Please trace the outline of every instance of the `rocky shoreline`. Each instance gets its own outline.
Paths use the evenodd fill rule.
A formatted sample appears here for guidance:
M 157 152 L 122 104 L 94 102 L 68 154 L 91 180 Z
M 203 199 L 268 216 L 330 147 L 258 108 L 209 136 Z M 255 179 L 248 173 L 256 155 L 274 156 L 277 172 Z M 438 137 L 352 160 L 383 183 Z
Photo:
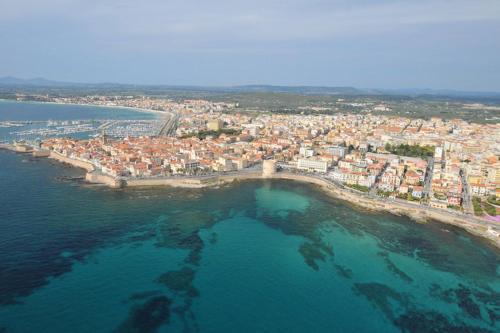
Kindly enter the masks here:
M 475 235 L 486 239 L 500 249 L 500 226 L 494 222 L 459 213 L 454 213 L 413 203 L 371 197 L 355 190 L 343 188 L 322 177 L 312 175 L 298 174 L 287 172 L 279 172 L 263 175 L 262 171 L 244 172 L 239 172 L 202 177 L 174 177 L 152 178 L 116 178 L 102 173 L 94 168 L 90 162 L 67 157 L 54 151 L 50 151 L 49 158 L 86 170 L 85 181 L 89 183 L 106 185 L 111 188 L 167 186 L 186 188 L 204 188 L 230 184 L 240 181 L 251 180 L 278 179 L 303 182 L 319 186 L 327 195 L 373 211 L 387 212 L 397 215 L 404 215 L 418 222 L 424 222 L 428 220 L 435 220 L 440 222 L 457 226 Z
M 486 239 L 500 249 L 500 228 L 496 223 L 460 213 L 454 213 L 413 203 L 370 197 L 361 192 L 349 189 L 342 188 L 331 182 L 318 176 L 298 174 L 287 172 L 277 172 L 271 175 L 263 176 L 261 171 L 218 175 L 207 177 L 184 177 L 129 179 L 119 179 L 93 171 L 86 174 L 86 182 L 104 184 L 113 188 L 166 186 L 188 188 L 202 188 L 233 184 L 239 181 L 273 179 L 296 181 L 307 183 L 319 186 L 327 195 L 373 211 L 378 211 L 407 216 L 417 222 L 425 222 L 429 220 L 435 220 L 443 223 L 455 225 L 475 235 Z

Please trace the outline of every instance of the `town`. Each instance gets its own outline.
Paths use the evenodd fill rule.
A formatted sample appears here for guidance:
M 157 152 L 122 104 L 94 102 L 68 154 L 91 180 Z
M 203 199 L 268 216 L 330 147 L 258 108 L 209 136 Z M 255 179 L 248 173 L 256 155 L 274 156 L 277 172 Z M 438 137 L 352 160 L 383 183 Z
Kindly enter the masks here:
M 138 135 L 114 135 L 103 130 L 100 136 L 83 140 L 56 137 L 43 140 L 40 145 L 41 149 L 54 152 L 66 157 L 90 163 L 103 174 L 118 178 L 200 177 L 213 174 L 260 169 L 264 160 L 275 160 L 278 169 L 319 176 L 353 190 L 375 196 L 475 215 L 495 217 L 500 193 L 500 125 L 469 123 L 459 119 L 445 120 L 435 117 L 427 120 L 381 115 L 338 114 L 334 115 L 289 115 L 265 113 L 256 114 L 231 111 L 235 104 L 217 103 L 201 100 L 190 100 L 179 103 L 170 101 L 154 106 L 148 99 L 120 98 L 122 106 L 152 108 L 170 113 L 164 127 L 168 125 L 168 130 L 156 130 L 149 135 L 143 131 Z

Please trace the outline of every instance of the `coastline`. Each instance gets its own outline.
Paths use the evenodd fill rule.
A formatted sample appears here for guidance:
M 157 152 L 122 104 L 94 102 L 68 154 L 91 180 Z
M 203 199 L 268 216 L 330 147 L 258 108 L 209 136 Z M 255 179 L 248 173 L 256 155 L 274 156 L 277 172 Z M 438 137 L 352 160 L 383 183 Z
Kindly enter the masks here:
M 316 185 L 326 194 L 332 197 L 371 211 L 385 212 L 401 216 L 406 216 L 418 223 L 434 220 L 459 227 L 472 234 L 487 240 L 500 250 L 500 226 L 492 221 L 485 220 L 475 217 L 446 211 L 413 203 L 379 199 L 351 189 L 342 188 L 335 184 L 319 176 L 293 173 L 283 171 L 264 176 L 261 171 L 237 172 L 229 174 L 222 174 L 203 177 L 175 177 L 153 178 L 117 178 L 103 173 L 95 169 L 94 165 L 90 162 L 67 157 L 51 150 L 47 157 L 86 171 L 85 179 L 87 183 L 104 185 L 116 189 L 131 187 L 150 187 L 165 186 L 185 188 L 206 188 L 234 184 L 240 181 L 255 180 L 281 180 L 296 181 Z M 0 148 L 11 150 L 5 147 Z
M 109 108 L 124 109 L 139 112 L 148 113 L 152 113 L 160 115 L 165 115 L 170 113 L 170 112 L 147 109 L 124 106 L 103 105 L 95 104 L 90 104 L 68 103 L 48 102 L 27 100 L 25 101 L 19 101 L 11 99 L 0 98 L 0 103 L 1 101 L 14 102 L 20 102 L 27 103 L 42 104 L 65 105 L 83 106 L 88 107 L 96 107 Z
M 408 203 L 391 200 L 384 200 L 368 196 L 363 193 L 348 189 L 342 188 L 331 182 L 318 176 L 279 172 L 269 175 L 263 176 L 261 171 L 217 175 L 206 177 L 184 177 L 132 179 L 120 179 L 95 171 L 87 172 L 85 178 L 87 182 L 107 185 L 112 188 L 169 186 L 185 188 L 203 188 L 234 184 L 240 181 L 270 179 L 296 181 L 316 185 L 329 196 L 372 211 L 385 212 L 400 216 L 404 215 L 419 223 L 434 220 L 443 223 L 457 226 L 472 234 L 486 239 L 500 250 L 500 226 L 493 222 L 462 214 L 455 214 L 439 209 L 408 202 Z

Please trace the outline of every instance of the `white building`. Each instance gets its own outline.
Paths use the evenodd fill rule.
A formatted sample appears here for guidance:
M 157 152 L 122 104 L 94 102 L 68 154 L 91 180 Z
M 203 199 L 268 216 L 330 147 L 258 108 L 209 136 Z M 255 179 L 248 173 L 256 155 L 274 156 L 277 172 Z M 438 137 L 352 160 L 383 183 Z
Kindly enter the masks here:
M 313 159 L 300 158 L 298 161 L 297 169 L 317 172 L 326 173 L 328 168 L 328 163 L 325 161 Z
M 327 150 L 330 154 L 343 158 L 345 155 L 346 148 L 341 146 L 330 146 L 332 147 L 328 147 Z
M 436 161 L 441 161 L 444 157 L 444 151 L 442 147 L 436 147 L 435 150 L 434 157 Z
M 300 155 L 304 157 L 310 157 L 314 156 L 314 150 L 310 148 L 306 147 L 300 147 L 299 152 Z

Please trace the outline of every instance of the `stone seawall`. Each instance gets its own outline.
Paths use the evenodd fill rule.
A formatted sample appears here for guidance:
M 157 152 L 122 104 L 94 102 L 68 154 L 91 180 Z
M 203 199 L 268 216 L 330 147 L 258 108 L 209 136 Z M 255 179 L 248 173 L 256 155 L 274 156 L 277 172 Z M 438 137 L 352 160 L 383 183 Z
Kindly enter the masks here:
M 237 180 L 243 180 L 258 179 L 262 178 L 260 170 L 259 172 L 236 175 L 220 175 L 209 177 L 190 178 L 184 177 L 174 178 L 176 177 L 168 178 L 152 178 L 136 179 L 130 178 L 123 181 L 123 186 L 130 187 L 140 187 L 163 186 L 167 186 L 189 188 L 200 188 L 216 186 L 231 183 Z
M 102 184 L 108 186 L 112 188 L 119 188 L 123 187 L 123 182 L 120 180 L 114 177 L 107 175 L 101 173 L 97 171 L 89 172 L 87 172 L 85 176 L 85 181 L 95 184 Z
M 91 163 L 79 160 L 72 159 L 52 151 L 49 157 L 74 166 L 86 169 L 88 171 L 85 178 L 87 182 L 107 185 L 112 188 L 166 186 L 189 188 L 200 188 L 218 186 L 244 180 L 267 179 L 283 179 L 303 182 L 317 185 L 329 195 L 370 210 L 389 212 L 398 215 L 405 215 L 417 221 L 425 221 L 430 219 L 458 226 L 471 233 L 488 239 L 496 246 L 500 248 L 499 226 L 491 222 L 483 221 L 471 216 L 462 215 L 456 215 L 446 211 L 440 211 L 436 209 L 411 203 L 400 202 L 368 197 L 362 194 L 341 188 L 320 177 L 281 172 L 263 176 L 261 171 L 236 173 L 228 175 L 218 175 L 210 177 L 188 177 L 150 178 L 138 179 L 132 178 L 120 179 L 95 171 Z
M 424 222 L 428 220 L 436 220 L 445 223 L 461 227 L 471 233 L 488 239 L 494 243 L 497 247 L 500 247 L 500 238 L 496 232 L 499 232 L 499 227 L 471 216 L 462 216 L 416 204 L 411 202 L 405 203 L 368 197 L 360 193 L 356 193 L 339 187 L 322 178 L 312 176 L 289 173 L 285 172 L 275 173 L 270 176 L 263 177 L 261 172 L 250 173 L 230 175 L 222 175 L 205 178 L 193 178 L 161 179 L 127 180 L 125 186 L 153 186 L 164 185 L 178 187 L 200 188 L 228 184 L 235 181 L 259 179 L 282 179 L 302 182 L 317 185 L 329 195 L 355 205 L 374 211 L 388 212 L 394 214 L 407 216 L 418 222 Z M 490 232 L 487 227 L 492 228 Z
M 371 210 L 387 212 L 398 215 L 405 215 L 416 221 L 421 222 L 429 220 L 434 220 L 448 224 L 451 224 L 460 227 L 473 234 L 490 240 L 496 247 L 500 248 L 499 226 L 489 222 L 483 221 L 471 216 L 461 216 L 452 214 L 446 211 L 441 211 L 424 206 L 417 205 L 412 203 L 402 203 L 394 201 L 384 201 L 374 198 L 368 198 L 335 186 L 325 180 L 313 177 L 285 173 L 281 174 L 277 173 L 273 178 L 278 179 L 285 179 L 305 182 L 318 185 L 329 194 L 334 197 L 348 202 Z
M 94 166 L 89 162 L 87 162 L 80 160 L 67 157 L 59 153 L 54 151 L 50 151 L 50 153 L 48 157 L 59 161 L 65 163 L 69 164 L 75 167 L 82 168 L 88 171 L 92 171 L 94 170 Z

